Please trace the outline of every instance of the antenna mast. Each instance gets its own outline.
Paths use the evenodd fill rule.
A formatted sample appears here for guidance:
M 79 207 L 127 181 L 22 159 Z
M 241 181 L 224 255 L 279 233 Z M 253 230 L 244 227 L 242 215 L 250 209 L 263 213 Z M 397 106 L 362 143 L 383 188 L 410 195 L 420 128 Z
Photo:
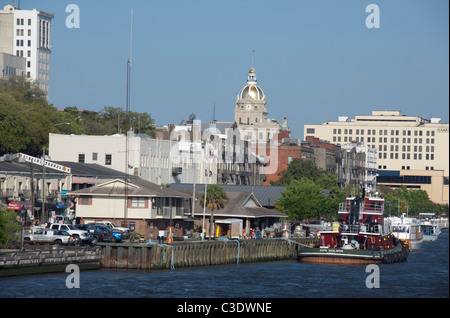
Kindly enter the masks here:
M 252 49 L 252 70 L 254 66 L 254 49 Z
M 126 92 L 126 125 L 125 130 L 126 128 L 125 135 L 126 140 L 125 159 L 125 190 L 124 197 L 125 195 L 124 210 L 124 217 L 127 227 L 128 225 L 128 181 L 129 183 L 128 176 L 128 170 L 130 166 L 129 163 L 129 132 L 131 129 L 129 112 L 130 110 L 130 79 L 131 75 L 132 43 L 132 35 L 133 13 L 133 9 L 131 9 L 131 22 L 130 45 L 130 55 L 127 61 Z

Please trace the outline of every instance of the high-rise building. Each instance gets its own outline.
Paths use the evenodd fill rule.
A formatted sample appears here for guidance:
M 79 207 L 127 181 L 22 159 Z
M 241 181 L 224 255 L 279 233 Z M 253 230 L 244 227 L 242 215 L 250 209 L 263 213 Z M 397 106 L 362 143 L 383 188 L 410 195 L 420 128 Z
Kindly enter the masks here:
M 338 144 L 343 145 L 353 142 L 362 143 L 377 150 L 377 163 L 378 175 L 377 182 L 390 185 L 395 187 L 405 183 L 407 187 L 425 189 L 433 201 L 440 203 L 448 203 L 449 197 L 449 123 L 440 123 L 440 118 L 425 119 L 419 116 L 410 116 L 402 115 L 400 111 L 372 111 L 372 115 L 357 115 L 349 121 L 347 116 L 339 116 L 338 121 L 328 121 L 320 125 L 304 125 L 304 136 L 314 136 Z M 436 176 L 436 171 L 440 171 L 441 176 L 440 180 L 431 176 Z M 439 183 L 433 186 L 433 182 Z M 431 193 L 431 188 L 435 189 Z
M 38 81 L 41 89 L 47 93 L 48 99 L 50 88 L 50 68 L 51 46 L 51 21 L 55 15 L 37 9 L 29 10 L 23 10 L 11 5 L 6 5 L 0 12 L 0 53 L 4 53 L 21 57 L 26 58 L 26 69 L 25 74 L 29 79 Z

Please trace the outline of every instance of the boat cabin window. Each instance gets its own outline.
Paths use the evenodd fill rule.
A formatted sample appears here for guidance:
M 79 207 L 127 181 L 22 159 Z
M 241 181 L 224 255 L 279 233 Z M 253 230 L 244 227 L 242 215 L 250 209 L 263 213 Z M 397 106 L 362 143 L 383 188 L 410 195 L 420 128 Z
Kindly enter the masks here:
M 391 231 L 395 232 L 404 233 L 409 233 L 409 227 L 405 226 L 393 226 L 393 230 Z

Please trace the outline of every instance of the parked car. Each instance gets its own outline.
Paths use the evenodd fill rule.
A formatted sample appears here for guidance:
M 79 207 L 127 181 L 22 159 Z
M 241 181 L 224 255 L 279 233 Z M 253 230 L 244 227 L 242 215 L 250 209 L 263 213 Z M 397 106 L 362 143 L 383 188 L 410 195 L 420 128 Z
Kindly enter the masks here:
M 100 224 L 104 226 L 106 226 L 112 229 L 113 230 L 120 231 L 124 234 L 122 234 L 122 239 L 128 239 L 130 236 L 130 229 L 125 227 L 120 227 L 116 225 L 116 224 L 110 221 L 99 221 L 95 223 L 98 224 Z
M 82 243 L 86 243 L 91 244 L 96 242 L 92 241 L 94 240 L 93 236 L 91 235 L 86 231 L 75 228 L 73 225 L 69 224 L 63 224 L 54 223 L 47 225 L 47 228 L 58 230 L 66 231 L 75 237 L 80 239 Z
M 106 226 L 104 226 L 100 224 L 87 224 L 86 226 L 86 230 L 95 238 L 99 241 L 102 242 L 121 242 L 122 238 L 122 232 L 118 231 L 114 231 L 110 228 Z
M 57 230 L 49 229 L 37 229 L 34 233 L 30 233 L 24 234 L 24 239 L 23 237 L 25 243 L 45 243 L 66 244 L 73 245 L 78 243 L 79 239 L 75 237 L 66 231 Z
M 72 222 L 68 216 L 56 215 L 55 218 L 55 223 L 66 224 L 72 224 Z

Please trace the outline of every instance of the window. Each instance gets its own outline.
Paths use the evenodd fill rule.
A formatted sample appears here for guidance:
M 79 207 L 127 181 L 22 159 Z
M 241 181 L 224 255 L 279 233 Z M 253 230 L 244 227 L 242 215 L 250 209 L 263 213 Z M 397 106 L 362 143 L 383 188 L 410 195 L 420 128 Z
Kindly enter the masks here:
M 315 132 L 315 128 L 307 128 L 307 133 L 310 134 L 314 134 Z
M 293 159 L 292 156 L 288 156 L 288 160 L 287 163 L 290 164 L 291 163 Z
M 130 207 L 133 208 L 146 208 L 146 198 L 142 197 L 132 197 L 131 200 Z
M 31 19 L 28 19 L 28 25 L 31 26 Z
M 93 154 L 92 152 L 92 159 L 93 161 L 97 161 L 98 154 L 94 152 Z
M 105 165 L 111 165 L 112 163 L 112 155 L 110 154 L 106 154 L 105 157 Z
M 78 162 L 81 163 L 85 163 L 85 154 L 79 154 L 78 157 Z
M 78 204 L 83 205 L 92 205 L 92 196 L 80 196 L 80 198 L 78 200 Z

